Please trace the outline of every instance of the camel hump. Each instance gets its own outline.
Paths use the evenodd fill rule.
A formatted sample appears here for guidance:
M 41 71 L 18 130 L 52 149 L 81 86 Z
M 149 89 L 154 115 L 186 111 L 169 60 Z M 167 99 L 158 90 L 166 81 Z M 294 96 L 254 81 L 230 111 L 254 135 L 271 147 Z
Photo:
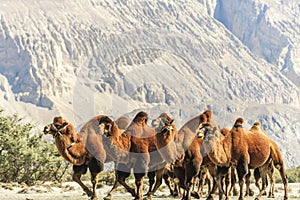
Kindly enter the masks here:
M 133 120 L 134 123 L 143 125 L 147 124 L 148 118 L 148 114 L 146 112 L 142 111 L 138 112 L 140 113 L 137 113 Z
M 116 122 L 116 123 L 120 129 L 124 129 L 125 130 L 128 126 L 130 123 L 130 119 L 124 116 L 119 117 L 115 122 Z
M 257 126 L 261 126 L 260 122 L 256 122 L 252 125 Z
M 113 120 L 111 119 L 107 116 L 104 116 L 99 119 L 99 124 L 106 123 L 113 123 Z
M 264 130 L 260 122 L 255 122 L 251 128 L 250 131 L 257 131 L 261 132 L 265 134 Z
M 243 128 L 244 119 L 242 118 L 237 118 L 234 124 L 234 127 L 237 128 Z

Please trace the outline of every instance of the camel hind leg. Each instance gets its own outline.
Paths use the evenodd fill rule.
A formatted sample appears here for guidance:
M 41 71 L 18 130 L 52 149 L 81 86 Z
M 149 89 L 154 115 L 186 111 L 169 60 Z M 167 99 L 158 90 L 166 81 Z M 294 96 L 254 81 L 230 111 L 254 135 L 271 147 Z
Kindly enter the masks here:
M 268 172 L 267 173 L 270 179 L 270 189 L 269 191 L 268 198 L 273 198 L 275 197 L 274 194 L 275 178 L 274 173 L 274 164 L 272 161 L 268 169 Z
M 239 181 L 240 192 L 238 200 L 242 200 L 244 199 L 243 195 L 244 189 L 243 191 L 244 187 L 245 177 L 249 172 L 248 164 L 247 163 L 245 159 L 241 158 L 238 163 L 236 170 L 237 168 L 237 170 Z
M 283 164 L 276 164 L 275 167 L 279 172 L 283 183 L 284 185 L 284 189 L 285 193 L 284 194 L 284 198 L 285 200 L 288 199 L 288 179 L 286 174 L 285 169 Z

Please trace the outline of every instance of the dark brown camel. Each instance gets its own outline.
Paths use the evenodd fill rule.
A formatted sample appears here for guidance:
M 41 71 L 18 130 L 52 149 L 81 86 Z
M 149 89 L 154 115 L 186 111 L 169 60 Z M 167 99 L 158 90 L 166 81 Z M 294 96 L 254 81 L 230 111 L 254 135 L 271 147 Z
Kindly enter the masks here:
M 197 137 L 197 129 L 200 123 L 200 118 L 197 116 L 187 122 L 178 132 L 172 120 L 166 113 L 162 113 L 157 119 L 153 120 L 152 124 L 155 128 L 157 133 L 156 136 L 158 143 L 160 153 L 169 163 L 173 163 L 175 176 L 179 181 L 179 186 L 187 191 L 186 192 L 182 199 L 190 199 L 192 195 L 196 194 L 192 193 L 193 179 L 199 174 L 202 161 L 202 157 L 200 151 L 203 140 L 202 138 Z
M 250 169 L 254 169 L 269 164 L 269 160 L 272 159 L 276 167 L 279 171 L 284 184 L 285 192 L 284 199 L 288 199 L 287 188 L 287 179 L 286 177 L 283 163 L 278 153 L 280 149 L 276 149 L 271 143 L 269 138 L 263 134 L 255 132 L 245 131 L 242 126 L 243 122 L 242 118 L 237 119 L 233 127 L 229 132 L 227 137 L 222 137 L 219 129 L 214 122 L 212 116 L 212 112 L 209 110 L 203 113 L 202 122 L 199 128 L 204 135 L 204 141 L 203 145 L 210 159 L 217 165 L 222 167 L 224 171 L 217 171 L 216 179 L 219 187 L 219 198 L 222 199 L 223 194 L 223 190 L 221 186 L 221 176 L 223 172 L 227 173 L 230 166 L 236 167 L 239 179 L 240 192 L 239 199 L 243 199 L 243 193 L 244 179 Z M 260 194 L 257 197 L 259 200 Z
M 99 120 L 100 135 L 101 134 L 105 136 L 111 140 L 115 142 L 115 144 L 112 144 L 111 148 L 120 148 L 129 153 L 130 145 L 130 136 L 123 133 L 126 128 L 130 123 L 130 119 L 124 116 L 120 117 L 115 121 L 114 121 L 107 116 L 105 116 Z M 125 183 L 126 178 L 130 176 L 130 167 L 127 159 L 123 161 L 115 162 L 115 180 L 114 184 L 112 188 L 104 199 L 112 199 L 112 195 L 119 185 L 119 184 L 123 185 L 128 192 L 133 196 L 135 196 L 135 192 L 134 189 L 127 185 L 126 181 Z M 118 142 L 122 142 L 119 145 Z M 126 140 L 123 139 L 126 138 Z
M 125 149 L 130 148 L 123 144 L 127 142 L 114 141 L 115 137 L 108 138 L 100 133 L 99 126 L 99 120 L 106 116 L 100 115 L 93 118 L 83 126 L 79 133 L 76 133 L 73 125 L 69 123 L 61 117 L 55 117 L 52 123 L 44 127 L 44 133 L 53 135 L 59 153 L 69 162 L 73 164 L 73 180 L 78 183 L 91 199 L 97 199 L 96 187 L 98 180 L 98 174 L 103 171 L 105 162 L 119 162 L 127 159 L 128 154 Z M 92 191 L 80 181 L 81 176 L 87 172 L 89 168 L 91 175 L 91 180 L 93 187 Z M 112 144 L 121 145 L 120 148 L 110 148 Z
M 132 122 L 127 128 L 125 132 L 126 134 L 130 135 L 131 139 L 130 158 L 130 163 L 131 161 L 135 179 L 135 183 L 137 190 L 136 195 L 136 199 L 142 199 L 142 189 L 143 179 L 145 175 L 150 173 L 155 174 L 155 171 L 159 170 L 163 171 L 163 169 L 166 163 L 157 150 L 155 134 L 155 130 L 147 125 L 148 117 L 147 113 L 141 111 L 141 112 L 137 113 Z M 152 188 L 149 188 L 149 192 L 147 194 L 150 199 L 153 192 L 151 192 Z M 154 185 L 151 182 L 150 185 Z M 148 181 L 153 180 L 152 178 Z
M 115 172 L 116 178 L 113 187 L 105 198 L 106 199 L 112 199 L 112 195 L 113 193 L 117 188 L 119 184 L 123 185 L 130 194 L 135 197 L 135 193 L 134 189 L 128 186 L 125 181 L 130 175 L 131 168 L 130 163 L 115 163 Z M 120 134 L 121 129 L 113 128 L 116 124 L 108 117 L 104 118 L 99 121 L 99 126 L 101 127 L 102 131 L 107 137 L 111 137 L 113 135 L 117 135 L 124 134 L 124 131 L 128 125 L 129 125 L 130 121 L 129 119 L 125 117 L 121 117 L 119 118 L 115 121 L 119 128 L 123 129 L 121 133 Z M 170 187 L 170 183 L 169 178 L 166 174 L 163 173 L 168 169 L 161 168 L 163 169 L 159 169 L 156 171 L 152 171 L 148 172 L 148 176 L 150 184 L 149 185 L 149 190 L 147 194 L 147 195 L 154 194 L 155 192 L 162 183 L 162 179 L 163 177 L 165 181 L 171 192 L 172 194 L 172 191 Z M 153 189 L 152 188 L 154 183 L 156 183 Z M 131 135 L 127 135 L 128 138 Z M 154 181 L 156 177 L 156 182 Z

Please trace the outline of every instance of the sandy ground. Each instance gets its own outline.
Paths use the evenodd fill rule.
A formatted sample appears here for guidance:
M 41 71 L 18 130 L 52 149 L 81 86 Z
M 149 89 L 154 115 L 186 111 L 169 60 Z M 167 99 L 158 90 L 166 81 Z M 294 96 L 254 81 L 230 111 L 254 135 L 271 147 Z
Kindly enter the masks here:
M 0 183 L 0 200 L 41 200 L 39 199 L 48 200 L 80 200 L 88 200 L 88 198 L 77 184 L 73 182 L 67 182 L 62 184 L 58 187 L 54 186 L 50 183 L 46 183 L 38 186 L 31 186 L 31 187 L 14 184 L 8 184 Z M 300 183 L 289 183 L 289 199 L 300 199 Z M 153 198 L 153 200 L 160 200 L 175 199 L 169 196 L 169 192 L 165 185 L 162 185 L 159 189 L 156 194 Z M 131 200 L 132 198 L 129 193 L 126 193 L 124 189 L 120 186 L 114 195 L 113 199 Z M 275 200 L 283 199 L 283 184 L 276 184 L 275 189 Z M 105 197 L 111 186 L 106 186 L 97 189 L 99 199 Z M 258 192 L 253 184 L 251 187 L 256 193 Z M 231 197 L 230 199 L 236 200 L 238 197 Z M 253 199 L 255 197 L 249 197 L 245 199 Z M 260 199 L 268 199 L 267 197 L 263 197 Z M 205 196 L 201 199 L 205 200 Z M 145 193 L 147 189 L 145 186 Z M 214 199 L 218 199 L 217 197 Z

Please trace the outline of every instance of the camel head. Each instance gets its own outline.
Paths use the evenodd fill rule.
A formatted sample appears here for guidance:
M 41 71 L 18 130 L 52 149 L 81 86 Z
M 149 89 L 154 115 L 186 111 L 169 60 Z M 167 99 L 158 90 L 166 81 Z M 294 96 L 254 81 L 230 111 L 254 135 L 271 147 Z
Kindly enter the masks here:
M 47 134 L 51 134 L 53 137 L 55 141 L 56 146 L 59 152 L 66 160 L 75 165 L 81 165 L 85 163 L 87 154 L 84 144 L 79 138 L 72 124 L 69 123 L 60 116 L 54 118 L 52 123 L 44 127 L 44 133 Z
M 170 118 L 166 113 L 162 113 L 158 118 L 153 120 L 151 124 L 154 129 L 155 129 L 156 133 L 170 134 L 170 130 L 171 131 L 174 129 L 173 126 L 174 119 Z
M 45 126 L 43 131 L 45 135 L 46 134 L 51 134 L 54 138 L 65 133 L 66 129 L 69 124 L 68 122 L 64 120 L 60 115 L 59 117 L 55 117 L 53 120 L 53 123 L 50 124 Z
M 113 135 L 113 131 L 112 129 L 114 125 L 115 127 L 115 122 L 107 116 L 104 117 L 99 119 L 99 128 L 100 130 L 99 134 L 108 137 Z
M 199 117 L 200 121 L 197 131 L 197 136 L 198 138 L 206 140 L 206 141 L 211 139 L 215 137 L 220 135 L 220 129 L 214 122 L 212 112 L 211 110 L 207 110 L 201 114 L 200 115 Z

